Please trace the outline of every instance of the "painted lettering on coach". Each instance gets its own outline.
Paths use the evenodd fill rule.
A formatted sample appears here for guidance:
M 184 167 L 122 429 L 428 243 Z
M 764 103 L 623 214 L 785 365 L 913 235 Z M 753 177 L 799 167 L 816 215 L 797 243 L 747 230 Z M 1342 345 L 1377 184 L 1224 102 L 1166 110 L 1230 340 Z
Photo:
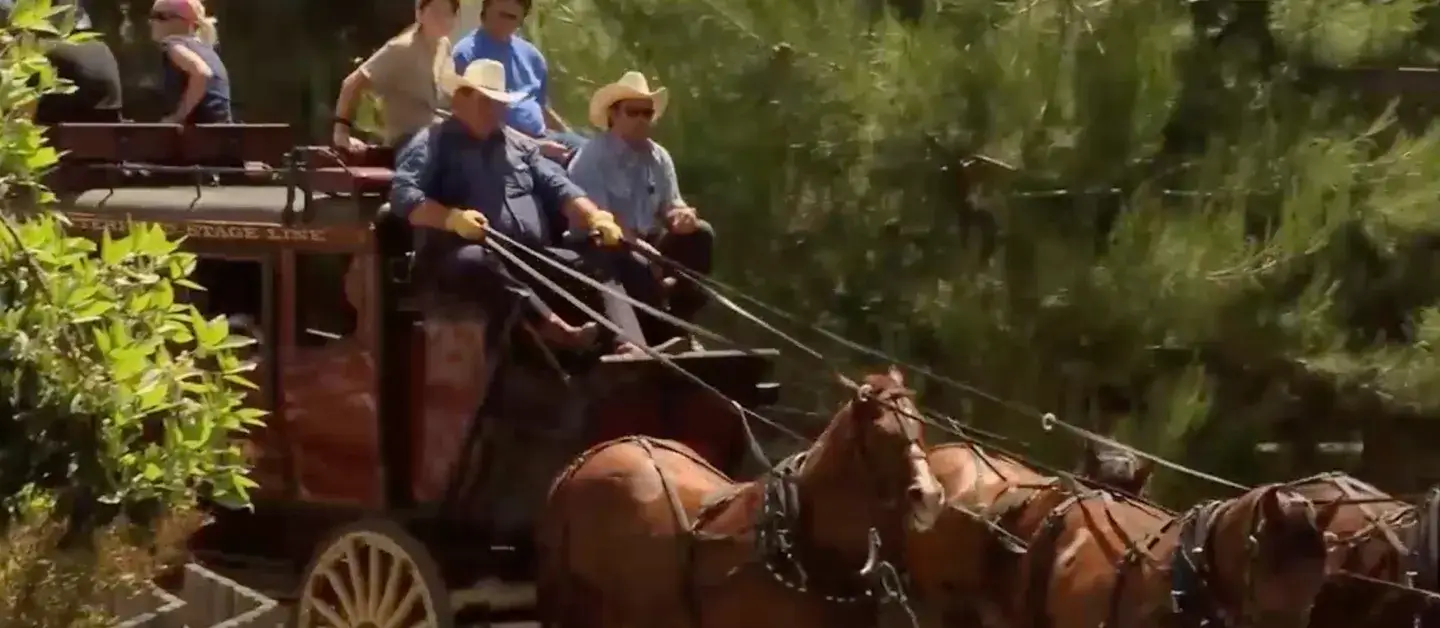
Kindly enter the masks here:
M 182 223 L 160 223 L 165 232 L 172 237 L 184 236 L 197 239 L 285 243 L 326 243 L 331 239 L 328 230 L 273 226 L 225 223 L 186 222 Z M 122 220 L 71 216 L 70 220 L 73 228 L 84 231 L 122 233 L 129 230 L 129 222 Z

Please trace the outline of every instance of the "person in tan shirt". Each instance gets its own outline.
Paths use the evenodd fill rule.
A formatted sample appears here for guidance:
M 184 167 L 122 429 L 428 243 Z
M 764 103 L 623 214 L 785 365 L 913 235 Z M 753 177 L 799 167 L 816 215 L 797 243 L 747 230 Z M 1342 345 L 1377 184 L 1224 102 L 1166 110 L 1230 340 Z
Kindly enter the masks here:
M 397 147 L 407 138 L 434 121 L 436 108 L 440 103 L 440 78 L 444 72 L 453 72 L 450 60 L 452 49 L 447 35 L 454 26 L 460 0 L 416 0 L 416 22 L 384 45 L 345 79 L 336 103 L 332 142 L 339 148 L 354 152 L 363 152 L 367 144 L 352 135 L 354 110 L 359 97 L 368 89 L 377 96 L 383 109 L 383 140 L 386 145 Z

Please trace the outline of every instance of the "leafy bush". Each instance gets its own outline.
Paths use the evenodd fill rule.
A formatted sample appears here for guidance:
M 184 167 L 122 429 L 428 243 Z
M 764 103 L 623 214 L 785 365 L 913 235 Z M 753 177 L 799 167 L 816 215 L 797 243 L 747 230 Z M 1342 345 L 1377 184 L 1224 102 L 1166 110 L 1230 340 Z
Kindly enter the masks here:
M 35 503 L 50 503 L 74 531 L 84 531 L 124 513 L 138 523 L 172 509 L 193 507 L 201 496 L 239 507 L 248 504 L 246 465 L 235 438 L 261 418 L 262 412 L 241 406 L 248 368 L 234 353 L 251 340 L 230 334 L 225 319 L 204 320 L 193 307 L 177 300 L 177 287 L 199 288 L 185 279 L 195 266 L 195 256 L 179 251 L 158 226 L 135 226 L 122 238 L 106 234 L 100 243 L 66 235 L 61 217 L 32 211 L 21 225 L 7 212 L 0 227 L 0 497 L 9 500 L 9 514 L 25 514 Z M 50 21 L 49 0 L 20 0 L 0 39 L 0 109 L 9 113 L 61 88 L 42 53 L 41 34 L 64 36 Z M 43 133 L 25 117 L 10 114 L 0 132 L 0 185 L 12 203 L 42 207 L 51 197 L 40 185 L 40 176 L 58 157 L 44 142 Z

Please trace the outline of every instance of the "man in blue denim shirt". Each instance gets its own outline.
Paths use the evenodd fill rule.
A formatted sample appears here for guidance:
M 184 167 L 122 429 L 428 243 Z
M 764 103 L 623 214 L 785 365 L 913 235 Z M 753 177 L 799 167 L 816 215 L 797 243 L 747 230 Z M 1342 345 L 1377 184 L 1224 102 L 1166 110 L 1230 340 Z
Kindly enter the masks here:
M 452 118 L 422 129 L 400 150 L 391 195 L 391 209 L 418 229 L 417 272 L 427 277 L 439 291 L 462 297 L 478 297 L 484 306 L 500 306 L 503 313 L 519 299 L 527 319 L 547 342 L 563 348 L 583 348 L 596 342 L 596 324 L 572 325 L 550 309 L 532 289 L 510 273 L 506 265 L 481 244 L 489 228 L 539 250 L 553 242 L 563 227 L 560 213 L 573 227 L 598 233 L 605 247 L 617 246 L 623 234 L 610 213 L 601 210 L 570 182 L 560 167 L 540 157 L 534 142 L 504 128 L 505 107 L 523 95 L 507 91 L 503 66 L 492 60 L 477 60 L 463 74 L 448 76 L 445 89 L 451 93 Z

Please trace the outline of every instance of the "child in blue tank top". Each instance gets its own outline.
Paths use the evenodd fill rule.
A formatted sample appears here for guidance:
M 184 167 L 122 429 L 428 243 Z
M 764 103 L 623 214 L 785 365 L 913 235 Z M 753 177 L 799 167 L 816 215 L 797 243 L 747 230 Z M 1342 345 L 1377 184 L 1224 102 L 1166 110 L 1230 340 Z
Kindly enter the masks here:
M 163 52 L 162 91 L 171 112 L 160 121 L 180 124 L 227 123 L 232 121 L 230 88 L 227 71 L 216 50 L 217 35 L 213 18 L 208 17 L 201 0 L 155 0 L 149 18 L 152 39 L 160 44 Z

